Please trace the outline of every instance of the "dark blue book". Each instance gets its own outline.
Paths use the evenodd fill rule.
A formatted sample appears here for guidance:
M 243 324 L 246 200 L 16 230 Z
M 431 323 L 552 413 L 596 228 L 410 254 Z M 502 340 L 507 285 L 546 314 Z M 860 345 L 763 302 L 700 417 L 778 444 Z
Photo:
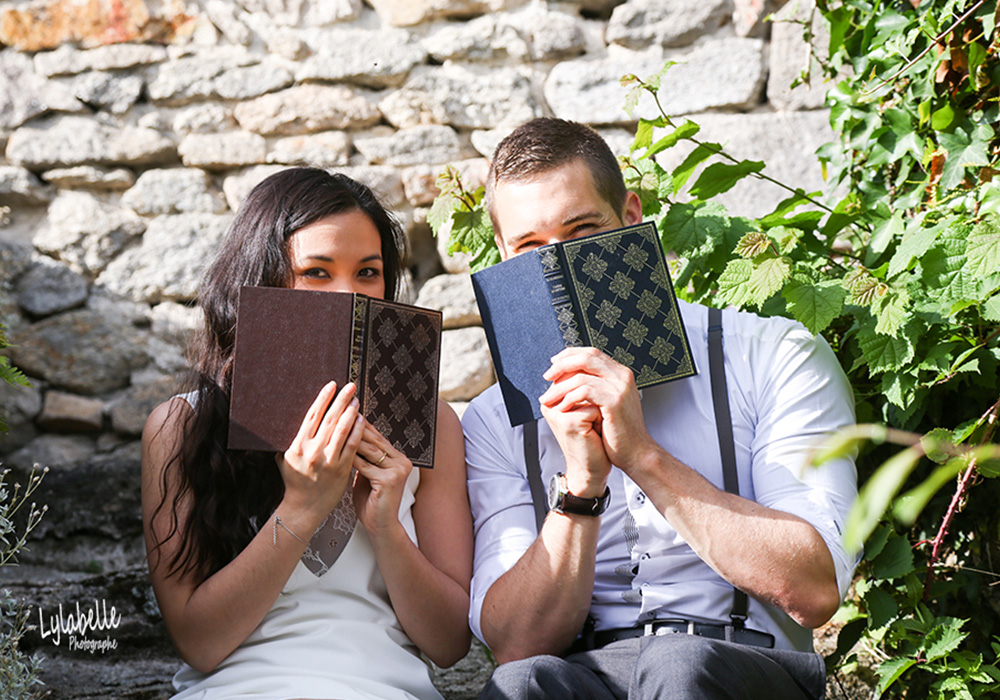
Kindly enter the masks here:
M 472 280 L 502 394 L 512 427 L 542 417 L 538 398 L 550 384 L 541 376 L 551 366 L 551 357 L 569 346 L 594 346 L 632 370 L 640 389 L 696 374 L 668 269 L 654 224 L 647 222 L 538 248 L 472 274 Z

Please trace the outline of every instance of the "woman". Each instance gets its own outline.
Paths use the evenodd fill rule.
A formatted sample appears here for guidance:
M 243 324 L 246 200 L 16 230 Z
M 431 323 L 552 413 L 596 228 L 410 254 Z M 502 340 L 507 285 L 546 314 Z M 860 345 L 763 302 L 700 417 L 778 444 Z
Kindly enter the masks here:
M 172 398 L 152 411 L 143 433 L 143 502 L 144 526 L 152 583 L 167 628 L 186 665 L 173 680 L 181 698 L 439 698 L 418 650 L 440 667 L 462 659 L 470 644 L 467 616 L 472 543 L 461 428 L 454 411 L 439 401 L 434 470 L 417 469 L 360 415 L 354 386 L 327 385 L 315 399 L 292 445 L 281 455 L 226 450 L 237 300 L 241 285 L 356 292 L 391 299 L 399 287 L 403 238 L 399 227 L 366 187 L 345 176 L 309 168 L 296 168 L 268 177 L 248 195 L 202 284 L 199 301 L 207 319 L 192 361 L 198 383 L 190 393 Z

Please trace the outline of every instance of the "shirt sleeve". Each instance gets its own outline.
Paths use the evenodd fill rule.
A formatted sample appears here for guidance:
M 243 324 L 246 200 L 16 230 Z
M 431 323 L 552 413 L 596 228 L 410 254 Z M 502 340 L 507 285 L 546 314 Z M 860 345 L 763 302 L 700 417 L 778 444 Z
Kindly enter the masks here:
M 834 562 L 841 597 L 845 595 L 860 553 L 845 551 L 843 533 L 848 511 L 857 495 L 857 478 L 853 454 L 829 461 L 818 467 L 811 466 L 808 461 L 818 445 L 831 434 L 855 422 L 853 394 L 840 364 L 824 339 L 811 334 L 799 324 L 781 320 L 783 331 L 773 346 L 759 339 L 750 341 L 755 388 L 755 405 L 758 421 L 751 449 L 753 481 L 756 499 L 762 505 L 796 515 L 813 525 L 827 544 Z
M 463 429 L 465 434 L 468 488 L 474 523 L 475 548 L 473 576 L 471 584 L 469 623 L 475 636 L 483 641 L 481 614 L 485 597 L 491 585 L 517 562 L 537 537 L 533 503 L 524 467 L 521 444 L 523 430 L 510 427 L 502 405 L 472 402 L 463 416 Z

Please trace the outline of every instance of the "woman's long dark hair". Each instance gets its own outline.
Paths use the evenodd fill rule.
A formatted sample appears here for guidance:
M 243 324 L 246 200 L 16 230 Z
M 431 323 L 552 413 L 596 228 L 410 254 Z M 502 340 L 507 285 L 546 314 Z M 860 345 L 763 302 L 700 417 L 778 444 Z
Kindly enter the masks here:
M 168 564 L 171 574 L 191 575 L 200 582 L 232 561 L 256 535 L 253 523 L 264 524 L 283 497 L 284 487 L 273 454 L 227 450 L 226 444 L 238 297 L 241 286 L 291 287 L 292 279 L 288 242 L 294 232 L 325 217 L 352 211 L 362 211 L 373 221 L 380 235 L 386 298 L 394 299 L 400 283 L 406 241 L 400 226 L 368 188 L 346 176 L 315 168 L 293 168 L 274 174 L 257 185 L 242 204 L 199 288 L 199 304 L 205 315 L 204 325 L 192 348 L 193 391 L 196 397 L 194 416 L 185 426 L 184 438 L 163 471 L 161 487 L 164 495 L 153 516 L 167 506 L 167 490 L 173 491 L 168 531 L 154 548 L 179 532 L 182 543 Z M 178 504 L 186 498 L 191 503 L 185 523 L 178 520 Z

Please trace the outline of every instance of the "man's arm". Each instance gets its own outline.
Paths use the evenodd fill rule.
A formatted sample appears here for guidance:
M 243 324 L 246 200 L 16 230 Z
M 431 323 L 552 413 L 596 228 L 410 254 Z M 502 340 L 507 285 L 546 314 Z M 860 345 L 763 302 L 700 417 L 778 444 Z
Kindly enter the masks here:
M 474 407 L 465 416 L 470 482 L 470 496 L 476 518 L 476 570 L 473 583 L 473 625 L 501 663 L 544 653 L 558 653 L 568 648 L 580 631 L 591 605 L 600 517 L 550 512 L 536 538 L 528 545 L 528 527 L 534 536 L 533 512 L 516 491 L 525 484 L 523 470 L 510 468 L 514 457 L 491 441 L 498 426 L 481 423 Z M 610 468 L 600 437 L 592 427 L 599 414 L 593 406 L 546 417 L 566 459 L 567 489 L 575 495 L 588 498 L 603 495 Z M 477 618 L 477 588 L 488 586 Z M 493 581 L 499 567 L 519 553 L 520 557 Z M 517 552 L 517 543 L 522 543 L 523 552 Z
M 836 572 L 828 546 L 814 527 L 801 518 L 722 491 L 659 446 L 647 432 L 632 372 L 593 348 L 571 348 L 557 355 L 546 377 L 554 384 L 540 399 L 550 412 L 587 404 L 598 407 L 601 413 L 600 429 L 608 457 L 640 487 L 693 550 L 722 577 L 755 598 L 783 610 L 804 627 L 816 627 L 833 615 L 840 601 Z

